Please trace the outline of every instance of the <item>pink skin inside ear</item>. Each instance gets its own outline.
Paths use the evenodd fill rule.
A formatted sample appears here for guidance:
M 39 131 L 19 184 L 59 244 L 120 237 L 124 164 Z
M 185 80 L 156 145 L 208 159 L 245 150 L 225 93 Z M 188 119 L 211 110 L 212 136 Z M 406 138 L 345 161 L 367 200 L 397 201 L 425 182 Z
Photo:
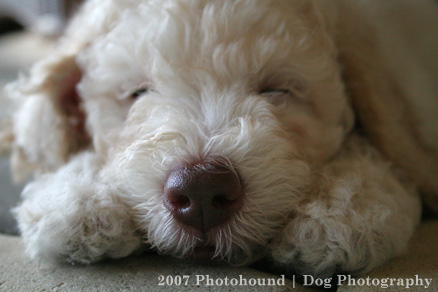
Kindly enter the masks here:
M 82 75 L 78 68 L 66 78 L 60 81 L 61 84 L 59 94 L 59 108 L 66 120 L 67 134 L 67 138 L 71 143 L 68 145 L 74 145 L 72 150 L 71 148 L 69 152 L 75 152 L 88 144 L 90 140 L 85 128 L 86 115 L 82 104 L 82 100 L 78 93 L 77 94 L 76 85 L 80 82 Z

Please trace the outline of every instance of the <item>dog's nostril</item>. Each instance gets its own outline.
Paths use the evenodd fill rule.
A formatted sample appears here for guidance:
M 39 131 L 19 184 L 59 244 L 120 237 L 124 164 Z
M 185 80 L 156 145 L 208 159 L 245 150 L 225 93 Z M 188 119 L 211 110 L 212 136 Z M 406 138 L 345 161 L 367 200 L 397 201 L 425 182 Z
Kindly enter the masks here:
M 164 204 L 176 220 L 205 232 L 213 227 L 225 223 L 236 212 L 243 206 L 243 192 L 240 180 L 236 173 L 221 165 L 213 163 L 200 163 L 195 165 L 176 168 L 170 173 L 168 178 L 164 187 Z
M 171 204 L 173 208 L 184 209 L 190 207 L 191 203 L 189 198 L 183 195 L 175 195 L 173 196 L 168 196 L 168 200 L 170 204 Z

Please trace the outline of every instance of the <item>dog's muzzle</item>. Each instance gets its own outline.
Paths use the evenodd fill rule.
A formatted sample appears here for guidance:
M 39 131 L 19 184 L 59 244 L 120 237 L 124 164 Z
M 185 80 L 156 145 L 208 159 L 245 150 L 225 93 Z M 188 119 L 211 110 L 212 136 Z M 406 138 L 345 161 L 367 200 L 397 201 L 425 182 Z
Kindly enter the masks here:
M 178 166 L 171 171 L 164 186 L 164 204 L 174 217 L 177 220 L 184 225 L 193 227 L 204 234 L 213 227 L 221 225 L 227 222 L 233 214 L 240 210 L 243 204 L 243 187 L 237 173 L 218 163 L 214 162 L 204 162 L 186 166 Z

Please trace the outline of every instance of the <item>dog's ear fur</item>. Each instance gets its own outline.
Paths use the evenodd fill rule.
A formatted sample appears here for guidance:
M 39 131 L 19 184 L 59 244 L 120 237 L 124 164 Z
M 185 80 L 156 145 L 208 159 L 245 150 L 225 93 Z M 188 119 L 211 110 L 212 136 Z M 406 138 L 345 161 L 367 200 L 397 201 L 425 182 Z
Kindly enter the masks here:
M 76 93 L 76 86 L 81 78 L 81 72 L 76 62 L 76 55 L 87 47 L 91 41 L 105 33 L 117 19 L 123 9 L 133 1 L 103 0 L 89 0 L 84 4 L 73 19 L 52 55 L 34 65 L 29 74 L 10 84 L 6 88 L 6 94 L 16 108 L 13 120 L 13 126 L 12 167 L 14 176 L 17 181 L 25 179 L 28 174 L 35 171 L 41 173 L 53 171 L 68 161 L 70 156 L 91 144 L 85 125 L 86 119 L 81 97 Z
M 6 87 L 6 93 L 15 103 L 19 103 L 18 109 L 13 118 L 13 128 L 14 142 L 12 150 L 12 166 L 15 178 L 22 181 L 30 171 L 46 172 L 54 170 L 65 163 L 70 155 L 79 151 L 89 144 L 89 138 L 85 129 L 85 114 L 82 108 L 81 99 L 76 92 L 76 85 L 81 77 L 81 73 L 75 61 L 75 55 L 56 54 L 34 65 L 28 77 L 24 77 Z
M 405 48 L 409 41 L 402 38 L 397 39 L 397 35 L 390 30 L 391 26 L 377 28 L 370 24 L 372 20 L 369 15 L 363 16 L 363 9 L 357 12 L 356 7 L 346 5 L 341 12 L 337 29 L 337 45 L 340 51 L 339 58 L 343 66 L 345 83 L 361 127 L 377 148 L 393 161 L 395 165 L 403 169 L 411 180 L 419 186 L 426 203 L 438 212 L 438 127 L 437 123 L 438 107 L 438 88 L 436 84 L 436 75 L 431 74 L 418 65 L 420 60 L 413 52 L 404 49 L 401 54 L 396 52 Z M 410 25 L 416 25 L 420 28 L 421 23 L 411 20 Z M 419 45 L 418 40 L 410 44 L 418 49 Z M 438 48 L 432 49 L 428 52 L 437 52 Z M 433 10 L 438 11 L 437 7 L 429 7 Z M 432 27 L 438 27 L 438 20 Z M 403 15 L 412 15 L 412 11 Z M 435 32 L 435 40 L 438 36 Z

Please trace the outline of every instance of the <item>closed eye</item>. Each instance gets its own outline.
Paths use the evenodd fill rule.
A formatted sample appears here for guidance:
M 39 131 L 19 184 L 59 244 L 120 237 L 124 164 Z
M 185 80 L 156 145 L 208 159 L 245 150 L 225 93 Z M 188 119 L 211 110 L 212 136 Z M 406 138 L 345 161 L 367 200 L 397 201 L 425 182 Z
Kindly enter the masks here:
M 149 92 L 149 88 L 145 87 L 144 88 L 140 88 L 133 92 L 130 96 L 132 99 L 136 99 L 142 95 L 143 95 Z
M 261 95 L 279 95 L 277 94 L 285 95 L 289 95 L 290 93 L 291 92 L 287 89 L 281 88 L 264 88 L 266 89 L 262 89 L 260 92 Z

